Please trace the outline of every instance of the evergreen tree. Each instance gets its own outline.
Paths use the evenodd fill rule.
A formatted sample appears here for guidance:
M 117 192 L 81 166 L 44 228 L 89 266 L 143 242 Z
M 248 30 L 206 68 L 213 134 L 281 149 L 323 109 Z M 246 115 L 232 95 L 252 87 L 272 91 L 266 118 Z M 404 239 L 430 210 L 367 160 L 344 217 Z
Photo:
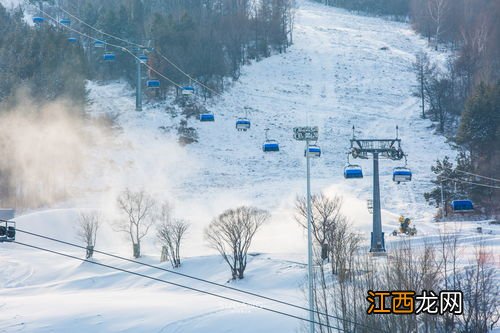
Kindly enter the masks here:
M 459 143 L 467 145 L 472 150 L 476 150 L 479 152 L 491 152 L 491 150 L 498 150 L 500 143 L 500 82 L 495 85 L 490 85 L 480 84 L 475 94 L 468 100 L 465 110 L 462 115 L 456 139 Z
M 436 185 L 430 192 L 424 193 L 424 197 L 428 203 L 437 207 L 445 207 L 444 213 L 446 217 L 448 209 L 447 205 L 453 200 L 468 198 L 476 196 L 480 188 L 469 183 L 472 180 L 469 174 L 472 170 L 471 158 L 466 154 L 462 152 L 457 155 L 455 167 L 449 157 L 445 156 L 442 160 L 437 160 L 435 165 L 431 167 L 432 172 L 436 175 L 436 178 L 430 182 Z
M 18 9 L 10 13 L 0 4 L 0 60 L 0 101 L 3 101 L 14 94 L 17 89 L 22 86 L 29 88 L 33 97 L 44 100 L 52 100 L 59 97 L 67 97 L 73 99 L 75 103 L 83 102 L 85 98 L 85 81 L 87 74 L 86 60 L 80 43 L 73 44 L 68 42 L 66 33 L 52 24 L 45 24 L 35 27 L 28 26 L 24 20 L 22 11 Z

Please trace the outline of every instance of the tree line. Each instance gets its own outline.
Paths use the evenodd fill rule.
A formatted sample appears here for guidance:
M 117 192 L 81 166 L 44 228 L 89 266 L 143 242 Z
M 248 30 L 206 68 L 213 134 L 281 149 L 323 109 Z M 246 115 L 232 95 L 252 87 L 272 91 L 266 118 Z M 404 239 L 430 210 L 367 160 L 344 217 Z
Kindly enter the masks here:
M 472 254 L 468 260 L 463 257 L 466 248 L 457 231 L 443 230 L 438 231 L 437 241 L 432 243 L 414 244 L 405 237 L 392 241 L 387 258 L 371 258 L 365 254 L 369 250 L 364 246 L 362 237 L 353 229 L 351 220 L 342 213 L 342 196 L 329 197 L 321 193 L 312 196 L 312 231 L 314 246 L 314 287 L 315 321 L 325 325 L 337 327 L 347 332 L 445 332 L 486 333 L 493 329 L 500 319 L 500 303 L 497 296 L 500 291 L 496 278 L 495 254 L 479 236 L 474 245 L 468 248 Z M 441 291 L 462 290 L 464 303 L 463 311 L 459 316 L 446 313 L 442 316 L 433 314 L 367 314 L 368 305 L 367 298 L 369 291 L 413 291 L 418 295 L 424 291 L 432 291 L 437 294 Z M 306 200 L 300 197 L 296 200 L 296 219 L 300 226 L 307 229 Z M 316 331 L 323 333 L 332 333 L 338 331 L 330 327 L 317 325 Z M 418 303 L 414 303 L 416 309 Z
M 293 14 L 293 0 L 257 1 L 253 0 L 155 1 L 126 0 L 109 2 L 98 2 L 87 0 L 77 2 L 65 0 L 60 2 L 62 7 L 96 28 L 129 41 L 149 47 L 164 55 L 195 79 L 214 90 L 221 91 L 226 87 L 226 78 L 237 79 L 243 65 L 252 60 L 258 60 L 269 56 L 274 52 L 284 52 L 292 42 Z M 102 74 L 119 77 L 125 76 L 133 87 L 136 83 L 135 60 L 128 55 L 118 52 L 118 58 L 113 68 L 107 73 L 106 64 L 102 64 L 97 61 L 91 61 L 92 72 L 95 77 L 102 78 Z M 149 52 L 149 65 L 181 85 L 187 85 L 191 83 L 189 78 L 156 52 Z M 105 35 L 101 36 L 89 27 L 75 22 L 77 29 L 82 30 L 87 34 L 121 46 L 131 46 Z M 148 77 L 161 80 L 160 92 L 154 92 L 158 96 L 163 96 L 173 84 L 152 72 L 148 72 Z M 86 51 L 95 55 L 91 41 L 87 41 Z M 203 94 L 210 95 L 210 91 L 198 86 Z
M 53 100 L 60 97 L 65 97 L 73 100 L 76 104 L 85 102 L 85 80 L 87 76 L 87 62 L 82 48 L 76 45 L 69 45 L 66 34 L 59 28 L 53 25 L 44 25 L 33 28 L 24 21 L 24 12 L 19 8 L 9 12 L 0 3 L 0 102 L 4 102 L 10 97 L 21 87 L 28 88 L 33 98 L 44 100 Z
M 486 178 L 479 178 L 463 173 L 463 171 L 491 178 L 500 179 L 500 25 L 498 18 L 500 14 L 500 5 L 499 1 L 481 0 L 472 1 L 428 0 L 412 0 L 410 12 L 414 28 L 427 37 L 437 51 L 440 44 L 444 44 L 455 52 L 446 67 L 440 68 L 431 62 L 426 54 L 418 54 L 414 66 L 417 76 L 419 89 L 416 95 L 422 99 L 422 117 L 428 116 L 437 123 L 437 129 L 455 143 L 462 152 L 457 158 L 456 166 L 461 172 L 448 172 L 439 169 L 447 164 L 446 158 L 437 162 L 433 169 L 437 176 L 435 183 L 441 183 L 446 172 L 455 181 L 445 180 L 442 185 L 449 190 L 444 205 L 453 199 L 471 198 L 482 208 L 481 213 L 493 216 L 500 210 L 500 190 L 497 188 L 500 182 L 492 182 Z M 432 193 L 436 194 L 437 186 L 427 196 L 430 203 L 437 203 L 442 200 L 434 196 L 437 200 L 432 200 Z M 486 186 L 470 184 L 475 182 Z
M 464 158 L 468 159 L 466 171 L 492 178 L 500 179 L 500 23 L 500 2 L 492 0 L 316 0 L 325 4 L 380 15 L 388 15 L 410 20 L 413 28 L 427 38 L 431 46 L 437 50 L 442 46 L 452 50 L 453 54 L 445 66 L 434 64 L 426 53 L 417 54 L 413 68 L 416 74 L 417 82 L 415 94 L 421 101 L 420 111 L 423 118 L 429 117 L 436 125 L 437 131 L 452 140 L 467 156 L 458 156 L 457 165 L 463 162 Z M 483 212 L 493 215 L 500 210 L 500 190 L 489 187 L 458 185 L 465 191 L 451 191 L 446 201 L 456 198 L 470 197 L 484 208 Z M 444 187 L 455 188 L 458 181 L 474 181 L 474 178 L 463 175 Z M 435 187 L 426 197 L 431 203 L 440 205 L 441 198 L 431 199 L 440 189 Z M 440 168 L 441 159 L 434 167 L 434 171 Z M 488 181 L 486 185 L 498 186 L 499 182 L 492 184 Z M 435 183 L 441 182 L 436 178 Z
M 0 101 L 4 100 L 22 85 L 30 87 L 35 97 L 50 100 L 64 96 L 83 103 L 85 99 L 85 79 L 108 80 L 124 78 L 134 87 L 136 83 L 136 61 L 131 55 L 110 46 L 104 50 L 94 47 L 94 38 L 130 49 L 135 55 L 144 52 L 122 41 L 113 39 L 89 27 L 89 24 L 99 30 L 158 51 L 186 71 L 188 75 L 214 90 L 221 91 L 228 85 L 228 79 L 238 79 L 242 66 L 250 61 L 265 58 L 276 52 L 285 52 L 292 42 L 293 22 L 293 0 L 258 1 L 254 0 L 160 1 L 127 0 L 98 2 L 91 0 L 74 1 L 66 0 L 58 1 L 61 7 L 80 18 L 88 25 L 79 22 L 59 9 L 53 1 L 29 0 L 32 5 L 26 9 L 30 14 L 43 17 L 45 12 L 56 19 L 67 18 L 71 19 L 71 27 L 91 37 L 85 37 L 59 26 L 46 17 L 44 23 L 31 26 L 24 21 L 25 9 L 20 7 L 7 11 L 0 3 L 0 55 L 3 59 L 0 63 Z M 190 80 L 156 52 L 149 52 L 149 65 L 181 85 L 191 84 Z M 173 87 L 172 83 L 151 72 L 147 72 L 143 79 L 152 78 L 159 79 L 162 85 L 159 92 L 147 92 L 154 97 L 162 97 Z M 104 51 L 116 51 L 116 61 L 107 62 L 102 59 Z M 198 87 L 205 96 L 210 96 L 210 90 Z M 76 44 L 68 42 L 67 37 L 78 37 Z
M 144 238 L 152 232 L 156 230 L 156 239 L 161 245 L 161 262 L 169 261 L 173 268 L 181 268 L 181 249 L 190 225 L 188 221 L 174 216 L 172 207 L 168 201 L 161 203 L 144 190 L 134 191 L 125 188 L 116 199 L 119 216 L 112 224 L 114 230 L 125 234 L 130 241 L 133 258 L 141 258 L 141 245 Z M 236 208 L 226 210 L 213 219 L 205 229 L 204 236 L 208 246 L 218 252 L 230 269 L 232 280 L 243 279 L 247 264 L 248 253 L 256 232 L 268 221 L 270 215 L 267 211 L 249 206 L 241 206 Z M 92 259 L 99 229 L 102 218 L 101 214 L 95 211 L 81 213 L 77 230 L 78 239 L 86 246 L 86 259 Z
M 371 13 L 379 15 L 390 15 L 400 19 L 404 18 L 408 16 L 409 8 L 409 0 L 314 0 L 326 5 L 344 8 L 354 11 L 361 12 Z

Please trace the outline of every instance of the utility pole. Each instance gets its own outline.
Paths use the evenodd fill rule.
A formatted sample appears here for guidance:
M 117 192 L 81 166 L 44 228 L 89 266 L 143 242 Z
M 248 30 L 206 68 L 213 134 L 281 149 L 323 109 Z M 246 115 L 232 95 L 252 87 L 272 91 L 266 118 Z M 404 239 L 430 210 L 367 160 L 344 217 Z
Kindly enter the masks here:
M 312 245 L 312 237 L 311 214 L 312 214 L 311 209 L 310 171 L 310 163 L 309 144 L 309 140 L 306 140 L 306 145 L 307 183 L 307 213 L 308 247 L 308 276 L 309 290 L 308 294 L 309 300 L 309 306 L 310 316 L 309 314 L 310 322 L 310 333 L 314 333 L 314 309 L 313 282 L 313 278 Z
M 308 248 L 308 279 L 309 317 L 309 333 L 314 333 L 315 328 L 314 307 L 313 265 L 312 230 L 312 224 L 311 217 L 312 213 L 311 208 L 310 173 L 310 162 L 309 145 L 310 141 L 318 141 L 318 127 L 298 127 L 294 128 L 294 139 L 300 141 L 305 141 L 306 143 L 305 152 L 307 168 L 306 172 L 307 184 L 306 198 L 307 206 L 307 216 Z
M 440 184 L 441 196 L 441 204 L 443 216 L 446 217 L 447 215 L 447 210 L 446 205 L 444 199 L 443 181 L 441 180 Z
M 423 75 L 425 75 L 422 72 L 421 81 L 420 79 L 421 87 L 421 102 L 422 114 L 422 118 L 425 119 L 425 104 L 424 87 L 424 80 Z M 423 69 L 421 69 L 422 71 L 423 72 Z
M 392 160 L 401 160 L 406 156 L 401 148 L 401 141 L 398 137 L 398 127 L 396 127 L 397 133 L 395 139 L 357 139 L 355 136 L 355 128 L 353 125 L 353 136 L 350 141 L 351 145 L 350 153 L 354 158 L 369 159 L 368 155 L 371 154 L 373 159 L 373 213 L 370 254 L 378 255 L 384 255 L 386 251 L 385 248 L 384 234 L 382 231 L 381 211 L 380 196 L 379 173 L 379 157 L 385 157 Z

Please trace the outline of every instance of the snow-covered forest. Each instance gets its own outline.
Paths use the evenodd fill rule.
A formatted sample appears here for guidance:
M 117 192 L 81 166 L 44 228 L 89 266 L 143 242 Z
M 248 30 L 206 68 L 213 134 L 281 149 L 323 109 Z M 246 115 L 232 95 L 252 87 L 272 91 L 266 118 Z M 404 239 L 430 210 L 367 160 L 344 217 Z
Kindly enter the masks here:
M 499 271 L 500 227 L 500 24 L 497 19 L 500 8 L 497 1 L 406 0 L 402 1 L 228 0 L 180 1 L 0 0 L 0 188 L 0 332 L 450 332 L 500 332 Z M 294 139 L 294 127 L 317 126 L 319 136 L 308 143 Z M 372 312 L 370 299 L 380 291 L 390 292 L 385 304 L 393 313 Z M 460 308 L 442 309 L 441 294 L 461 291 Z M 411 309 L 394 301 L 401 291 L 411 299 Z M 306 170 L 310 166 L 310 198 L 307 194 Z

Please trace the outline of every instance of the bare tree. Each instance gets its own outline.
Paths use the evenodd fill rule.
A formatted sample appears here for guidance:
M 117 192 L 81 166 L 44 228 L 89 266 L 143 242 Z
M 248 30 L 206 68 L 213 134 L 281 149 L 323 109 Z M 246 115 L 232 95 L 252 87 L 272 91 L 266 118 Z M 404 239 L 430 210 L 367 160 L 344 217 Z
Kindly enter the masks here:
M 98 212 L 92 212 L 88 213 L 82 213 L 80 214 L 78 230 L 77 235 L 82 242 L 86 244 L 86 259 L 92 258 L 96 242 L 97 232 L 99 227 L 100 217 Z
M 441 265 L 440 273 L 441 283 L 445 290 L 458 290 L 458 280 L 457 282 L 459 268 L 457 266 L 457 261 L 462 254 L 458 245 L 459 238 L 457 237 L 461 230 L 453 230 L 449 226 L 447 231 L 440 229 L 439 232 L 439 241 L 437 245 L 438 260 L 437 260 L 436 265 Z M 446 331 L 453 331 L 456 327 L 456 320 L 454 315 L 445 313 L 443 317 L 444 326 Z
M 311 212 L 312 210 L 311 222 L 313 235 L 321 250 L 323 259 L 333 259 L 333 257 L 326 256 L 333 253 L 329 249 L 333 248 L 335 239 L 331 237 L 335 234 L 335 230 L 340 223 L 344 222 L 346 218 L 341 212 L 342 202 L 342 198 L 338 196 L 331 198 L 328 197 L 322 193 L 317 195 L 313 195 L 311 199 L 312 203 Z M 297 214 L 295 218 L 298 223 L 304 228 L 307 229 L 307 206 L 306 197 L 296 198 L 296 208 Z
M 181 266 L 180 251 L 181 243 L 186 232 L 190 225 L 184 220 L 172 218 L 171 207 L 167 202 L 162 207 L 160 215 L 160 224 L 157 229 L 157 237 L 162 244 L 162 261 L 169 260 L 173 268 L 177 268 Z
M 480 240 L 479 246 L 475 250 L 475 258 L 465 269 L 460 271 L 458 281 L 459 290 L 463 291 L 464 305 L 462 319 L 459 324 L 461 332 L 472 333 L 486 333 L 490 331 L 500 319 L 500 302 L 497 297 L 500 293 L 500 287 L 498 283 L 498 272 L 494 265 L 495 262 L 493 253 L 488 251 L 484 244 L 484 240 Z
M 133 246 L 133 256 L 138 259 L 141 255 L 140 248 L 141 239 L 145 237 L 151 227 L 154 223 L 154 211 L 156 204 L 155 200 L 148 194 L 143 191 L 133 192 L 126 188 L 117 199 L 117 204 L 124 216 L 124 217 L 115 224 L 117 231 L 126 232 L 129 236 Z
M 421 101 L 422 118 L 425 119 L 425 104 L 426 90 L 428 89 L 429 81 L 435 71 L 435 65 L 431 64 L 430 60 L 428 56 L 425 52 L 421 52 L 416 55 L 416 61 L 411 65 L 416 75 L 419 86 L 415 96 L 420 97 Z
M 312 197 L 312 212 L 311 223 L 314 240 L 317 245 L 314 252 L 315 268 L 314 275 L 314 300 L 317 308 L 321 313 L 316 314 L 316 321 L 327 326 L 318 326 L 318 332 L 332 333 L 330 325 L 342 327 L 347 331 L 351 331 L 356 328 L 351 326 L 346 321 L 331 319 L 330 313 L 340 318 L 350 316 L 349 312 L 357 306 L 353 297 L 353 275 L 356 255 L 359 250 L 361 240 L 358 234 L 351 230 L 349 222 L 342 212 L 342 197 L 338 196 L 331 198 L 321 193 Z M 303 228 L 307 228 L 307 206 L 306 197 L 296 199 L 296 220 Z M 325 265 L 325 259 L 329 259 L 330 265 Z M 331 281 L 337 281 L 332 286 Z M 355 303 L 350 305 L 351 300 Z
M 232 274 L 232 279 L 243 279 L 247 263 L 247 254 L 254 236 L 258 230 L 269 218 L 269 214 L 267 211 L 252 207 L 241 206 L 235 209 L 231 209 L 227 210 L 214 219 L 205 230 L 205 237 L 211 247 L 219 252 L 229 266 Z
M 444 73 L 436 70 L 429 79 L 428 84 L 424 89 L 426 90 L 425 96 L 429 106 L 428 114 L 430 115 L 431 120 L 438 121 L 438 128 L 441 133 L 444 133 L 448 123 L 450 111 L 453 107 L 453 103 L 454 101 L 452 93 L 453 89 L 453 83 L 448 76 L 449 73 Z
M 434 22 L 436 27 L 435 36 L 436 34 L 436 41 L 435 50 L 438 51 L 438 44 L 440 40 L 442 31 L 443 30 L 444 20 L 447 11 L 448 5 L 448 0 L 428 0 L 428 8 L 429 14 Z

